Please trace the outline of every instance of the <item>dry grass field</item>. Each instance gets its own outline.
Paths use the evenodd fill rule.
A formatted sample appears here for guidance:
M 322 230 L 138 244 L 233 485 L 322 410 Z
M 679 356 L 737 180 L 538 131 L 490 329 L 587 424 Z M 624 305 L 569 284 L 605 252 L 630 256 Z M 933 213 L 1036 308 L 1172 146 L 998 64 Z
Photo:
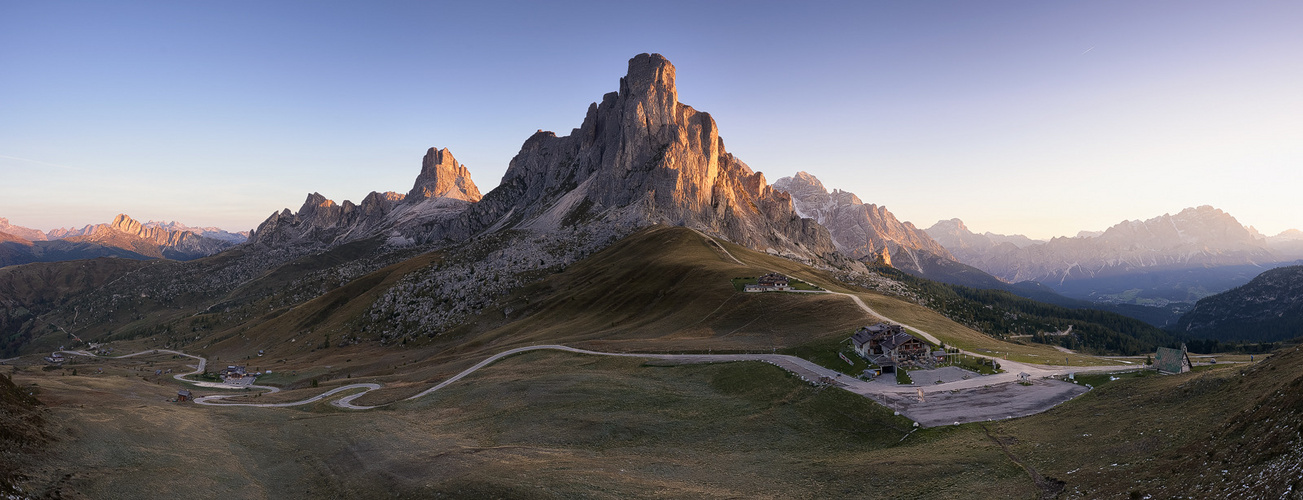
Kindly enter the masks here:
M 924 432 L 899 442 L 911 429 L 909 421 L 866 399 L 846 392 L 812 387 L 774 367 L 758 363 L 699 366 L 650 366 L 634 360 L 539 352 L 509 358 L 429 398 L 376 411 L 343 411 L 324 404 L 293 409 L 219 408 L 168 402 L 173 387 L 148 382 L 132 374 L 91 376 L 24 370 L 16 378 L 21 387 L 36 384 L 52 408 L 52 431 L 60 437 L 30 474 L 29 490 L 72 498 L 154 498 L 236 496 L 249 498 L 396 497 L 626 498 L 647 496 L 797 498 L 858 497 L 929 497 L 940 491 L 955 496 L 1021 497 L 1035 493 L 1024 472 L 1001 455 L 999 448 L 970 432 Z M 865 475 L 864 470 L 893 470 L 897 473 Z M 929 485 L 915 481 L 915 476 L 936 478 Z

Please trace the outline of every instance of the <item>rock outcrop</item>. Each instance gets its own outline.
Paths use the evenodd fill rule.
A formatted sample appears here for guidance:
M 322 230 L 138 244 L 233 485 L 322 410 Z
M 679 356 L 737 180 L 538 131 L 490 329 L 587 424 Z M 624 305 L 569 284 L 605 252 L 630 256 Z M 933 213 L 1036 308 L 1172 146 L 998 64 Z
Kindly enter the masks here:
M 469 171 L 456 160 L 448 149 L 440 149 L 431 147 L 422 160 L 422 169 L 416 180 L 413 188 L 407 195 L 407 199 L 418 200 L 433 198 L 444 198 L 460 200 L 473 203 L 481 200 L 481 195 L 477 187 L 471 180 Z
M 487 230 L 522 228 L 548 230 L 588 221 L 598 221 L 639 226 L 660 223 L 685 226 L 721 236 L 751 248 L 804 258 L 816 258 L 836 251 L 828 231 L 813 220 L 801 218 L 792 207 L 789 196 L 770 187 L 763 176 L 726 151 L 716 125 L 710 115 L 678 102 L 674 66 L 660 54 L 640 54 L 629 61 L 627 75 L 620 80 L 619 90 L 590 105 L 582 125 L 564 137 L 541 130 L 528 139 L 511 162 L 499 186 L 484 196 L 456 224 L 434 229 L 433 237 L 455 240 Z
M 886 207 L 863 203 L 855 194 L 837 189 L 830 193 L 816 177 L 806 172 L 799 172 L 793 177 L 784 177 L 774 182 L 774 189 L 790 195 L 796 212 L 803 217 L 809 217 L 828 229 L 838 250 L 851 257 L 863 260 L 877 260 L 917 274 L 925 273 L 927 254 L 945 259 L 955 260 L 945 248 L 911 223 L 899 221 Z
M 419 240 L 429 240 L 424 235 L 430 226 L 437 227 L 446 224 L 481 197 L 467 169 L 458 163 L 448 149 L 430 148 L 422 162 L 422 169 L 409 195 L 392 192 L 371 192 L 358 205 L 348 200 L 339 205 L 318 193 L 311 193 L 297 212 L 292 212 L 287 208 L 268 217 L 249 237 L 249 242 L 260 247 L 300 247 L 304 249 L 326 248 L 366 238 L 383 237 L 391 244 L 406 245 Z

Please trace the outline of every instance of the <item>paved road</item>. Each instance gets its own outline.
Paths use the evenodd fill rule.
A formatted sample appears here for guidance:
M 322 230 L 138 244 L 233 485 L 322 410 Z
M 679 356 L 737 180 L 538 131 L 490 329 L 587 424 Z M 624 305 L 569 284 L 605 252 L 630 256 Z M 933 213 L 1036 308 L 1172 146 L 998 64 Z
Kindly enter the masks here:
M 207 362 L 206 358 L 174 350 L 156 349 L 118 356 L 98 356 L 88 351 L 57 351 L 66 354 L 107 359 L 119 359 L 145 355 L 165 353 L 196 359 L 198 363 L 191 372 L 175 374 L 173 379 L 199 387 L 225 389 L 261 389 L 271 393 L 280 392 L 280 388 L 272 386 L 248 385 L 242 385 L 190 380 L 184 377 L 200 374 L 204 372 Z M 235 395 L 221 396 L 222 397 L 230 397 Z

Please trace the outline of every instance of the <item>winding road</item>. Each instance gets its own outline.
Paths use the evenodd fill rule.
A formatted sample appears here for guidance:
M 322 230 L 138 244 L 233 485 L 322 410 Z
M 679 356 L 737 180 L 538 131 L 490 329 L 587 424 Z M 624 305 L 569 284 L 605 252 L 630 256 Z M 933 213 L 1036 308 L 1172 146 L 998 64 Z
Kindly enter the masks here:
M 899 386 L 889 383 L 864 381 L 794 356 L 775 354 L 678 354 L 601 352 L 560 345 L 535 345 L 510 349 L 491 356 L 428 389 L 401 400 L 379 405 L 358 405 L 353 402 L 368 393 L 384 387 L 377 383 L 360 383 L 341 386 L 302 400 L 275 403 L 229 402 L 225 398 L 244 396 L 248 394 L 219 394 L 196 398 L 194 403 L 211 406 L 239 406 L 269 408 L 302 406 L 325 400 L 342 393 L 358 391 L 330 401 L 334 407 L 352 410 L 367 410 L 428 396 L 503 358 L 530 351 L 551 350 L 586 355 L 652 359 L 688 364 L 757 361 L 775 365 L 811 383 L 821 382 L 873 399 L 928 427 L 946 424 L 955 419 L 974 421 L 1030 415 L 1044 411 L 1085 391 L 1067 383 L 1046 389 L 1049 381 L 1036 381 L 1045 394 L 1037 394 L 1030 388 L 1018 394 L 1008 389 L 1021 379 L 1014 371 L 927 386 Z M 255 388 L 274 393 L 281 389 L 268 386 L 241 386 L 189 380 L 183 377 L 204 372 L 206 358 L 171 350 L 150 350 L 106 359 L 119 359 L 148 354 L 174 354 L 199 360 L 195 371 L 173 376 L 179 381 L 201 387 L 228 389 Z M 1037 378 L 1069 373 L 1118 371 L 1122 369 L 1135 369 L 1135 366 L 1106 366 L 1063 368 L 1007 362 Z M 96 356 L 86 351 L 59 351 L 71 355 Z M 926 404 L 917 396 L 930 395 Z M 992 390 L 999 394 L 981 395 Z

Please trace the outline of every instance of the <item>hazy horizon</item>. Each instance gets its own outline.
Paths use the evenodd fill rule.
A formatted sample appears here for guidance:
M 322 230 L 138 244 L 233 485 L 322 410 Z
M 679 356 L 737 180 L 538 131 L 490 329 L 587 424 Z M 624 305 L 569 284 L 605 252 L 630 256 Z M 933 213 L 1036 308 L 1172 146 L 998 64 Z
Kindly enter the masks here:
M 70 5 L 0 1 L 0 162 L 0 218 L 40 230 L 108 222 L 116 215 L 241 231 L 254 228 L 275 210 L 299 208 L 307 192 L 358 202 L 370 191 L 409 191 L 426 147 L 449 147 L 484 193 L 494 188 L 524 140 L 538 128 L 564 135 L 581 123 L 588 104 L 617 89 L 628 59 L 641 52 L 660 52 L 676 65 L 680 100 L 715 117 L 728 150 L 771 181 L 803 170 L 923 228 L 956 217 L 973 230 L 1046 239 L 1211 204 L 1269 236 L 1303 225 L 1297 194 L 1303 164 L 1303 63 L 1292 50 L 1303 45 L 1298 4 L 975 3 L 803 5 L 743 3 L 669 4 L 661 10 L 599 3 L 438 5 L 398 2 L 378 6 L 283 3 Z

